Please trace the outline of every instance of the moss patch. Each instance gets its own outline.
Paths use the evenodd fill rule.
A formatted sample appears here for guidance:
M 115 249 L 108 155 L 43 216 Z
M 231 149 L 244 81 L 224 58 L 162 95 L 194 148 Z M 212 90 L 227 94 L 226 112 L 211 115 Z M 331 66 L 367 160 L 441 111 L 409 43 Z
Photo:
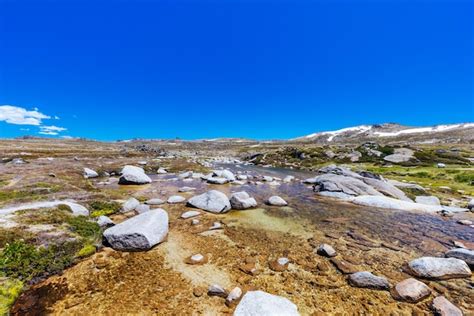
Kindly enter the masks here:
M 94 201 L 90 203 L 89 204 L 89 209 L 91 213 L 91 217 L 98 217 L 103 215 L 107 216 L 113 214 L 121 210 L 121 206 L 118 202 L 110 201 L 112 202 L 100 201 Z
M 22 281 L 14 279 L 11 279 L 0 277 L 0 315 L 8 315 L 10 307 L 14 303 L 16 299 L 20 294 L 22 290 L 24 285 Z

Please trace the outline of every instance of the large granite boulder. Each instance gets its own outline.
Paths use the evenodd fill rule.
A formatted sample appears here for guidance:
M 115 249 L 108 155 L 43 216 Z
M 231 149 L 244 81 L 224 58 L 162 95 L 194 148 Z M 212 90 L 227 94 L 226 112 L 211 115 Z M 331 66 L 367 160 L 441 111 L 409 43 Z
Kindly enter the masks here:
M 223 213 L 227 212 L 231 209 L 231 205 L 229 200 L 225 194 L 219 191 L 215 190 L 211 190 L 202 194 L 193 197 L 188 200 L 188 204 L 197 208 L 214 213 Z
M 148 250 L 165 239 L 168 233 L 168 213 L 162 209 L 154 209 L 138 215 L 124 221 L 104 231 L 103 235 L 112 248 L 116 250 L 127 251 L 139 251 Z
M 378 175 L 368 172 L 363 172 L 357 173 L 343 167 L 332 165 L 321 168 L 317 171 L 321 174 L 316 177 L 304 180 L 305 183 L 314 184 L 314 190 L 321 193 L 336 193 L 345 197 L 365 195 L 380 196 L 389 196 L 400 200 L 411 201 L 405 194 L 405 193 Z
M 460 208 L 436 205 L 429 205 L 407 201 L 400 200 L 392 198 L 385 196 L 380 196 L 362 195 L 360 196 L 352 197 L 348 200 L 352 202 L 352 203 L 360 205 L 380 208 L 401 210 L 408 211 L 417 211 L 430 213 L 434 213 L 443 211 L 443 210 L 449 213 L 464 212 L 468 210 Z
M 255 199 L 251 197 L 250 196 L 247 192 L 243 191 L 241 192 L 237 192 L 232 194 L 230 200 L 231 205 L 233 209 L 242 210 L 250 208 L 258 206 L 257 205 L 257 203 Z
M 152 182 L 152 180 L 147 176 L 142 168 L 134 166 L 127 165 L 122 169 L 121 173 L 121 177 L 119 179 L 119 184 L 125 184 L 123 185 L 132 184 L 138 185 L 143 184 L 147 184 Z
M 286 298 L 274 295 L 261 291 L 248 291 L 242 298 L 235 310 L 234 316 L 297 316 L 299 315 L 296 305 Z
M 415 276 L 428 279 L 441 280 L 455 278 L 471 277 L 471 271 L 469 267 L 465 261 L 459 259 L 453 258 L 422 257 L 414 260 L 410 261 L 408 265 L 410 272 Z

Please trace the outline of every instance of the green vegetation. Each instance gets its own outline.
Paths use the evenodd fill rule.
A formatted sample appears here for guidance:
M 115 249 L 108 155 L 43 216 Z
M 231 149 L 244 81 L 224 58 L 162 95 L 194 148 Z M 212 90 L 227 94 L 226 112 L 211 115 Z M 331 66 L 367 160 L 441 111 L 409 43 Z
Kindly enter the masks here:
M 17 222 L 28 225 L 39 224 L 56 224 L 60 225 L 66 222 L 72 216 L 70 212 L 65 210 L 59 208 L 44 208 L 36 210 L 22 210 L 16 212 L 17 216 Z
M 473 184 L 474 186 L 474 171 L 465 171 L 464 173 L 455 175 L 454 178 L 455 181 L 462 183 L 466 183 L 472 186 Z
M 29 241 L 33 239 L 35 237 L 32 233 L 25 230 L 21 228 L 13 227 L 11 228 L 0 228 L 0 249 L 4 247 L 8 244 L 13 242 L 17 240 L 25 240 Z
M 99 225 L 95 222 L 90 221 L 88 217 L 84 216 L 80 216 L 72 217 L 72 216 L 68 218 L 67 222 L 72 232 L 73 232 L 84 238 L 92 240 L 96 240 L 100 237 L 101 231 Z
M 13 201 L 20 202 L 28 200 L 33 201 L 41 199 L 44 197 L 44 194 L 54 193 L 60 191 L 60 186 L 53 184 L 51 184 L 40 182 L 29 186 L 23 189 L 19 190 L 4 190 L 0 191 L 0 202 L 8 202 Z
M 83 258 L 83 257 L 87 257 L 95 253 L 96 252 L 96 248 L 94 245 L 90 244 L 86 244 L 77 252 L 76 257 Z
M 20 295 L 24 285 L 22 281 L 14 279 L 10 279 L 2 277 L 0 277 L 0 315 L 8 315 L 10 307 L 15 302 L 16 298 Z
M 104 215 L 110 215 L 120 211 L 121 207 L 121 206 L 118 202 L 110 201 L 112 202 L 100 201 L 94 201 L 90 203 L 89 204 L 89 209 L 91 213 L 91 217 L 98 217 Z
M 6 276 L 22 280 L 27 281 L 35 277 L 39 277 L 57 273 L 61 271 L 72 264 L 75 255 L 81 248 L 81 242 L 77 241 L 70 241 L 59 244 L 52 244 L 46 248 L 44 247 L 37 248 L 33 245 L 29 244 L 22 240 L 18 240 L 6 245 L 0 255 L 0 269 Z
M 382 166 L 375 164 L 359 164 L 357 168 L 367 170 L 381 175 L 387 178 L 402 181 L 417 183 L 426 188 L 431 190 L 440 197 L 447 197 L 458 194 L 457 191 L 462 190 L 468 195 L 474 194 L 474 187 L 471 182 L 473 179 L 474 172 L 473 168 L 466 168 L 465 166 L 455 165 L 451 165 L 446 168 L 439 168 L 432 166 L 421 167 L 423 166 L 413 167 L 399 166 L 395 165 L 389 166 Z M 453 192 L 451 193 L 447 193 L 442 187 L 450 187 Z M 413 194 L 418 195 L 422 192 L 411 192 Z

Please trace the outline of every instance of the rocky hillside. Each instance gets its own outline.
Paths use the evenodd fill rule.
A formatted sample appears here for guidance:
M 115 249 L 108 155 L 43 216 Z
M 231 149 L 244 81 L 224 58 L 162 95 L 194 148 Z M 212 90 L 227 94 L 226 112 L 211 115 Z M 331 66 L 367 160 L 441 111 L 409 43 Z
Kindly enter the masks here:
M 468 123 L 445 125 L 440 125 L 428 127 L 415 127 L 405 126 L 393 123 L 386 123 L 384 124 L 355 126 L 333 131 L 327 131 L 315 133 L 294 139 L 291 141 L 318 143 L 324 144 L 339 143 L 360 143 L 370 141 L 398 143 L 423 143 L 427 144 L 442 143 L 474 143 L 474 123 Z

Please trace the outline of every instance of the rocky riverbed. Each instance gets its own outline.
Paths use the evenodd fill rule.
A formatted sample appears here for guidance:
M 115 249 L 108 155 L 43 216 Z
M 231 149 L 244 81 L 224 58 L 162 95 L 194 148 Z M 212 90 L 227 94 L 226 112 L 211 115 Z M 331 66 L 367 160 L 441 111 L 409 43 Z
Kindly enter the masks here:
M 76 259 L 63 271 L 24 281 L 24 291 L 11 308 L 12 315 L 70 314 L 75 315 L 157 314 L 216 315 L 224 314 L 313 315 L 340 314 L 419 315 L 450 310 L 450 315 L 469 314 L 474 309 L 472 267 L 472 251 L 474 244 L 473 214 L 467 210 L 468 203 L 459 206 L 461 212 L 426 212 L 358 205 L 346 197 L 321 195 L 307 179 L 318 177 L 322 173 L 252 166 L 229 159 L 182 161 L 180 169 L 167 158 L 121 157 L 109 153 L 110 157 L 90 158 L 57 157 L 51 160 L 31 159 L 24 164 L 7 163 L 0 166 L 7 192 L 35 190 L 41 182 L 44 192 L 27 196 L 17 193 L 14 199 L 1 202 L 0 219 L 3 229 L 25 229 L 25 222 L 19 222 L 19 210 L 34 212 L 43 209 L 38 203 L 23 207 L 24 203 L 67 200 L 68 205 L 80 205 L 89 210 L 90 220 L 102 226 L 100 238 L 87 237 L 97 251 Z M 70 224 L 55 223 L 45 227 L 30 221 L 28 225 L 41 234 L 44 245 L 57 240 L 47 235 L 65 233 L 70 238 L 84 238 L 70 231 Z M 114 203 L 110 211 L 96 207 L 98 201 Z

